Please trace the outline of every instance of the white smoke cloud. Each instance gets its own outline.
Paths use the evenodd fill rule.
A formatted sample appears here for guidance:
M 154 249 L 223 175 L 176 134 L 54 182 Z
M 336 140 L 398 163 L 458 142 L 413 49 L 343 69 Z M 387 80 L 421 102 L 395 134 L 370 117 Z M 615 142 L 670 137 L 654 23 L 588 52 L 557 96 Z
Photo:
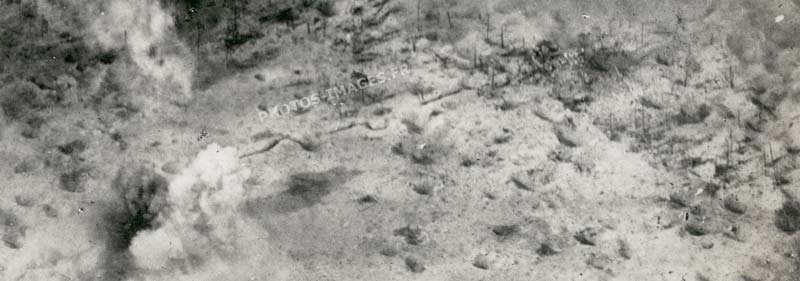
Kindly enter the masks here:
M 245 198 L 244 182 L 250 175 L 250 170 L 239 165 L 236 149 L 229 147 L 223 148 L 213 143 L 198 154 L 195 160 L 175 178 L 170 182 L 168 200 L 170 206 L 169 210 L 158 218 L 160 227 L 154 230 L 141 232 L 133 240 L 130 249 L 139 268 L 145 271 L 167 270 L 178 265 L 193 267 L 198 265 L 196 259 L 201 260 L 200 265 L 207 262 L 236 256 L 240 234 L 246 231 L 244 222 L 236 210 Z
M 213 280 L 287 280 L 293 264 L 267 243 L 268 233 L 254 221 L 242 213 L 240 208 L 247 197 L 245 182 L 251 175 L 251 170 L 239 163 L 238 152 L 235 148 L 211 144 L 197 155 L 195 159 L 169 183 L 168 207 L 157 219 L 156 228 L 138 233 L 129 249 L 137 268 L 128 280 L 159 281 L 190 280 L 194 281 Z
M 170 260 L 186 258 L 184 254 L 185 251 L 179 238 L 169 233 L 164 228 L 153 231 L 145 231 L 137 235 L 135 242 L 131 245 L 130 250 L 133 256 L 137 257 L 136 262 L 139 267 L 148 270 L 155 270 L 164 269 Z
M 157 0 L 113 0 L 106 3 L 99 16 L 90 26 L 90 31 L 100 45 L 107 49 L 114 49 L 127 48 L 134 63 L 147 75 L 166 85 L 177 86 L 177 91 L 182 95 L 179 100 L 188 100 L 191 96 L 191 88 L 194 69 L 194 61 L 184 44 L 176 37 L 173 30 L 173 18 Z

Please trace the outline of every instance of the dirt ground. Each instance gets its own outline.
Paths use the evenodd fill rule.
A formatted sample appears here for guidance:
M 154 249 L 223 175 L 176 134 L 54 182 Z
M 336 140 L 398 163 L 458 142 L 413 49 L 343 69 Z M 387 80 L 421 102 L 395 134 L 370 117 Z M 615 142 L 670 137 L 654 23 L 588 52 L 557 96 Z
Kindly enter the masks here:
M 353 1 L 11 1 L 0 2 L 0 220 L 0 280 L 336 280 L 597 280 L 800 281 L 800 126 L 793 126 L 800 113 L 800 3 L 783 1 L 718 0 L 700 1 L 387 0 Z M 271 115 L 285 103 L 290 110 Z

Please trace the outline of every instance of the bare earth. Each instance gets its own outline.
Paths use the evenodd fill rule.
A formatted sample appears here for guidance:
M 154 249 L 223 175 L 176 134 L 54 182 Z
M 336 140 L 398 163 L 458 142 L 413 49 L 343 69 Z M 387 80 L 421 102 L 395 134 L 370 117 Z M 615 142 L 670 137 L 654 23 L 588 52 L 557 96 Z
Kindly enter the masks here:
M 332 280 L 597 280 L 800 281 L 800 126 L 794 126 L 800 112 L 800 3 L 781 1 L 718 0 L 702 1 L 547 1 L 537 0 L 449 1 L 417 0 L 327 1 L 242 1 L 238 4 L 209 1 L 25 1 L 0 3 L 0 71 L 0 235 L 0 280 Z M 407 71 L 331 100 L 323 91 L 402 68 Z M 266 119 L 262 111 L 316 94 L 322 98 L 312 106 Z

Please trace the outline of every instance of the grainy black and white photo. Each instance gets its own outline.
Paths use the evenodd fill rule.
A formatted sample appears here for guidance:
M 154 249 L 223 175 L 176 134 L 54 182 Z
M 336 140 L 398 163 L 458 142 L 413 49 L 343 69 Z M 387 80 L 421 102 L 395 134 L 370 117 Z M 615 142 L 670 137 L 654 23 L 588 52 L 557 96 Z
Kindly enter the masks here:
M 800 281 L 800 0 L 0 0 L 0 280 L 6 281 Z

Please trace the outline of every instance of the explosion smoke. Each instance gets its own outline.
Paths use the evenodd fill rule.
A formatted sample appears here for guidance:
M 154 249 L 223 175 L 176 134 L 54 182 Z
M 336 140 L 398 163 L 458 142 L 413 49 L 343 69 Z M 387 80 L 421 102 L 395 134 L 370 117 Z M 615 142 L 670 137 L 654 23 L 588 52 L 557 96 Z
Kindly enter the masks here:
M 194 64 L 185 45 L 179 40 L 172 29 L 173 25 L 173 18 L 162 6 L 159 1 L 151 0 L 136 1 L 132 0 L 113 0 L 108 2 L 101 8 L 100 17 L 91 24 L 90 30 L 99 44 L 106 49 L 127 49 L 134 63 L 140 68 L 143 73 L 152 77 L 165 85 L 177 85 L 182 96 L 182 101 L 191 98 L 191 88 L 194 69 Z
M 235 247 L 235 238 L 238 234 L 238 226 L 242 222 L 237 218 L 236 209 L 244 198 L 243 182 L 249 177 L 250 171 L 239 166 L 235 148 L 222 148 L 214 143 L 205 150 L 199 153 L 196 159 L 170 183 L 167 201 L 171 207 L 169 212 L 162 213 L 158 220 L 162 226 L 155 230 L 141 233 L 134 238 L 130 247 L 138 266 L 145 269 L 157 269 L 167 266 L 166 262 L 170 259 L 186 259 L 195 254 L 204 254 L 192 250 L 200 248 L 223 254 L 232 254 Z M 162 244 L 173 240 L 175 244 L 165 248 Z
M 239 208 L 245 199 L 244 183 L 252 171 L 239 165 L 237 150 L 231 147 L 223 148 L 216 144 L 212 144 L 198 154 L 193 162 L 170 181 L 166 202 L 169 208 L 162 208 L 155 222 L 157 227 L 139 232 L 133 239 L 129 249 L 135 263 L 145 280 L 213 280 L 222 276 L 230 277 L 231 272 L 247 272 L 253 270 L 232 270 L 246 263 L 257 262 L 253 251 L 262 246 L 260 253 L 263 257 L 263 251 L 268 245 L 260 240 L 266 236 L 266 232 L 246 223 L 246 219 L 239 213 Z

